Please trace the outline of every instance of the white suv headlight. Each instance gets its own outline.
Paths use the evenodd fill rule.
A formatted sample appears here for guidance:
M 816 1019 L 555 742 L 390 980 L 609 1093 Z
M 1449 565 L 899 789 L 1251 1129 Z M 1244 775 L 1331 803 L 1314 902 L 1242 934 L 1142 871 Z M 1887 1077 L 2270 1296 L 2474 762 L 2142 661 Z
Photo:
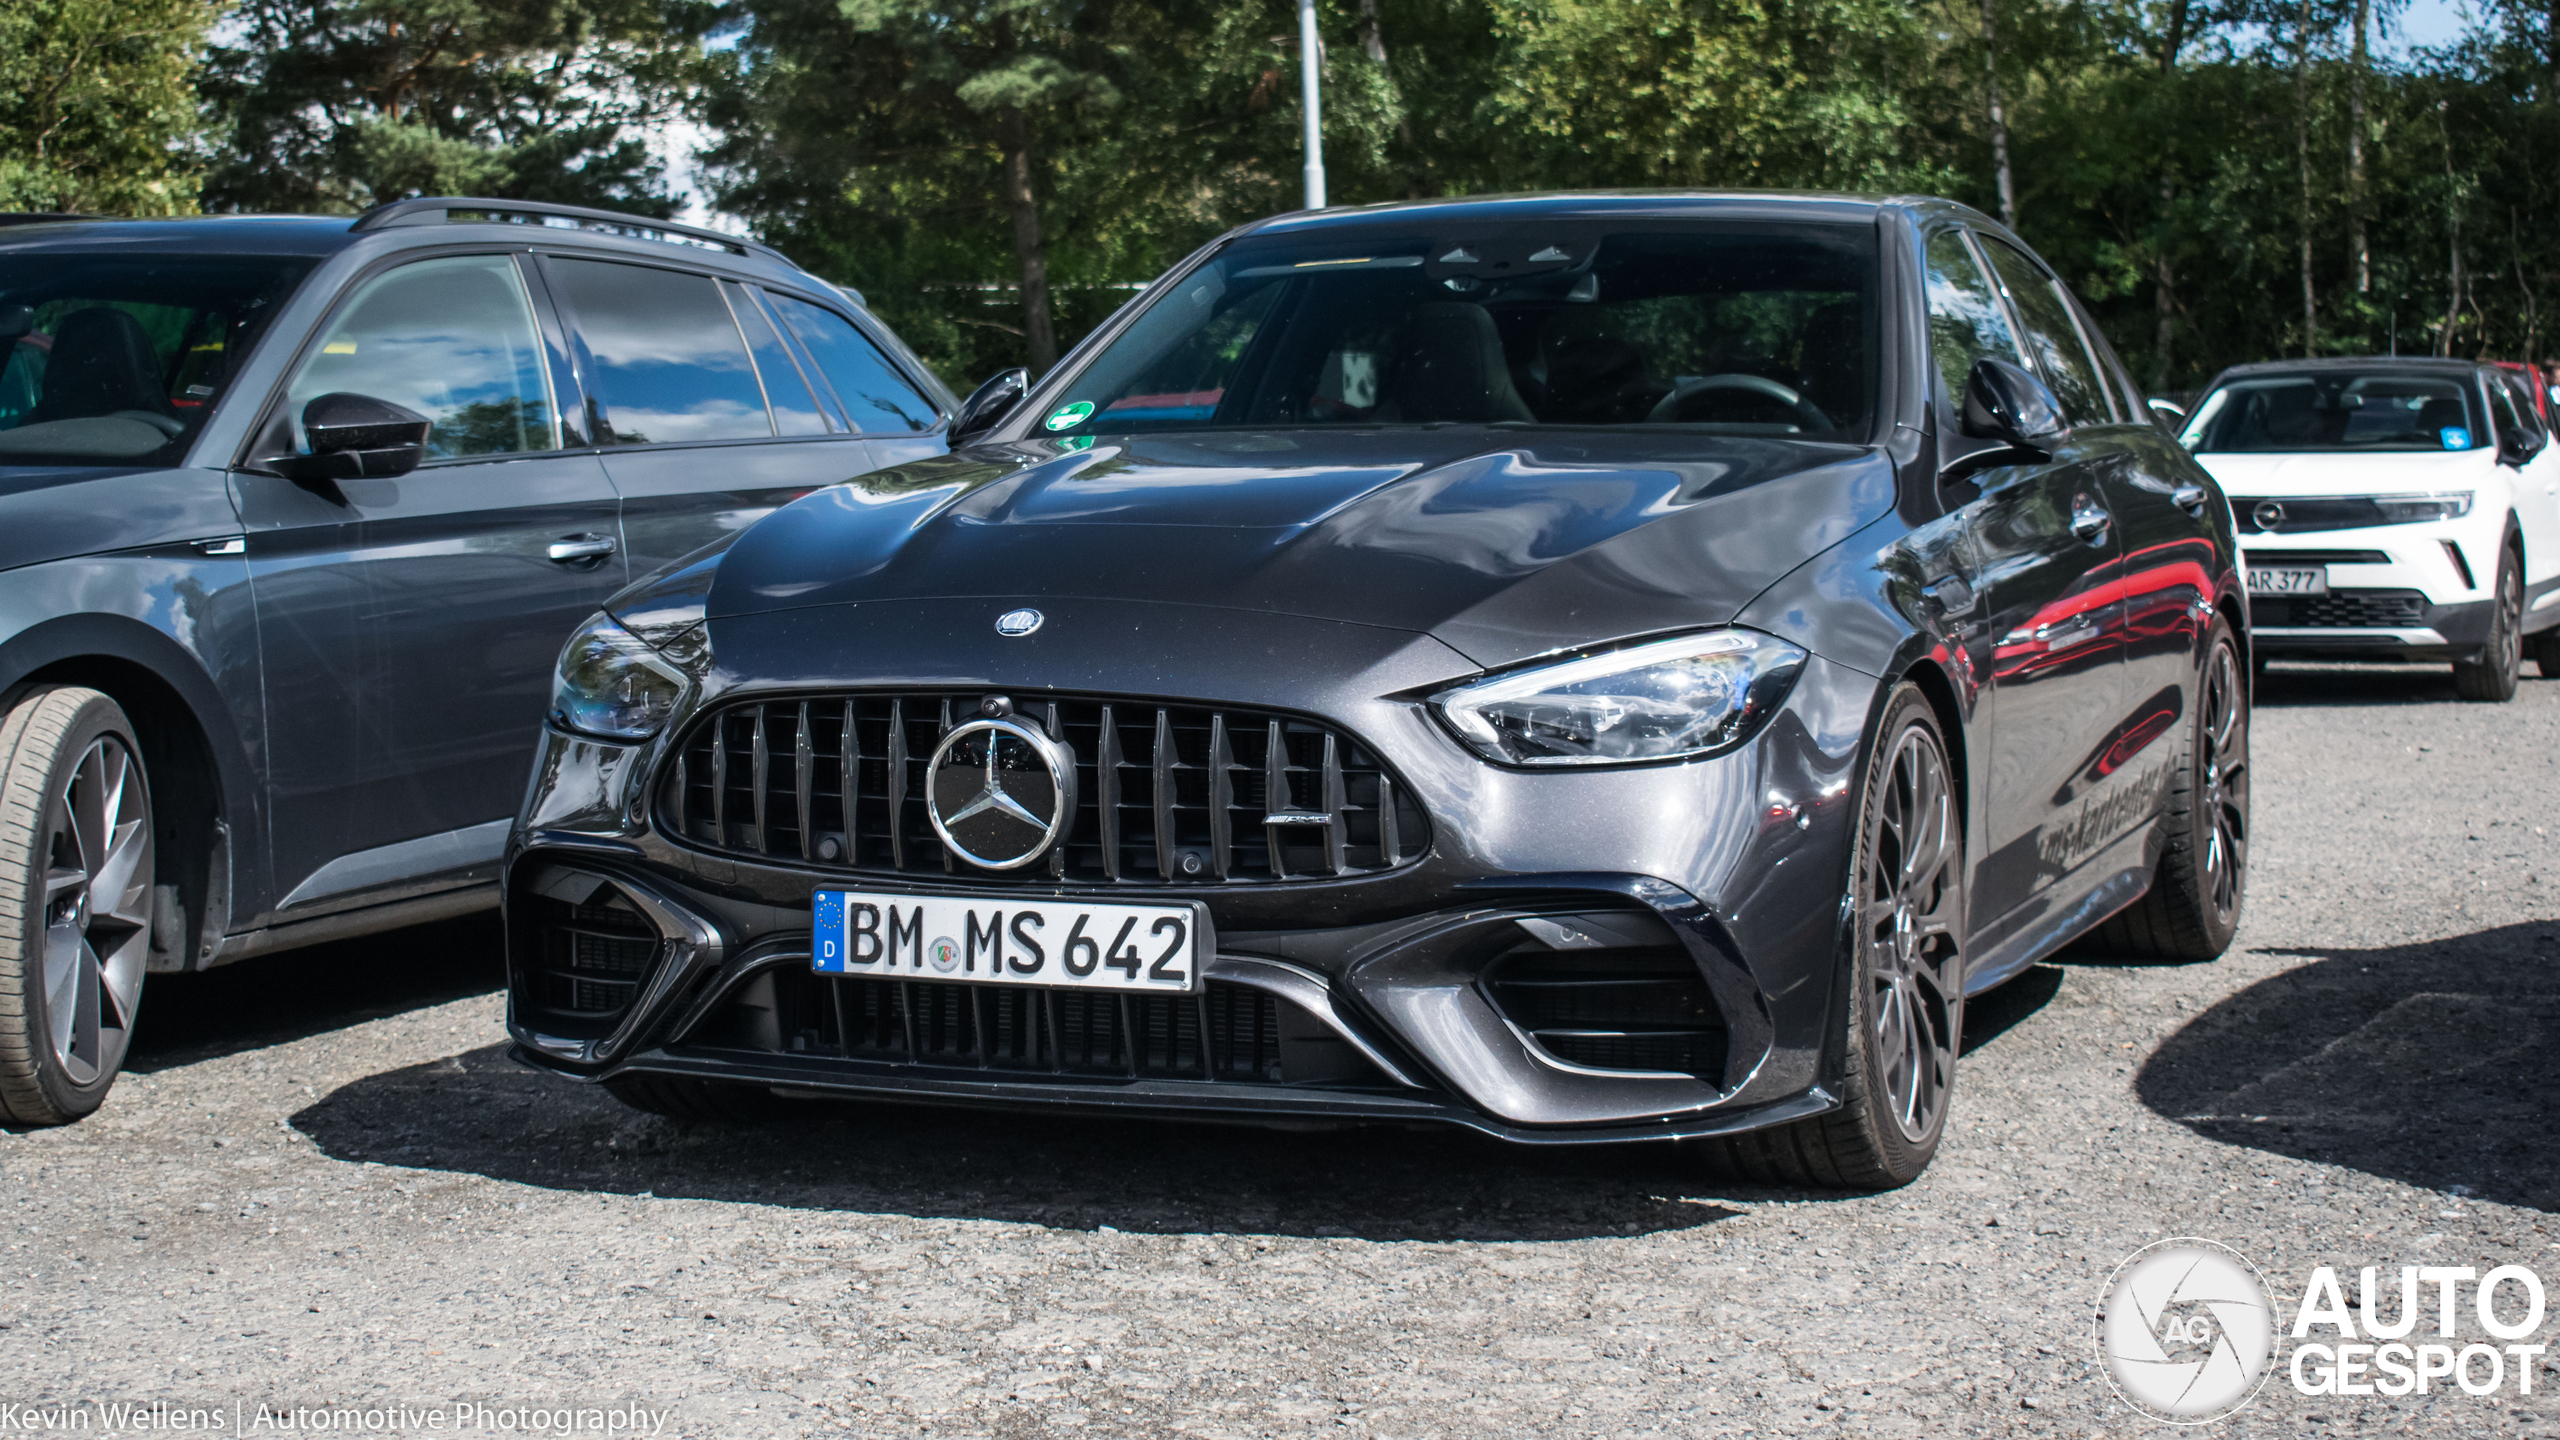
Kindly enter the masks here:
M 601 612 L 583 625 L 567 642 L 558 661 L 550 717 L 564 728 L 600 738 L 641 741 L 659 732 L 691 690 L 691 679 L 666 658 Z
M 2432 494 L 2377 496 L 2373 500 L 2385 524 L 2414 523 L 2456 519 L 2467 515 L 2473 506 L 2473 492 L 2448 492 Z
M 1476 681 L 1432 695 L 1430 702 L 1455 732 L 1488 760 L 1523 766 L 1586 766 L 1655 762 L 1704 756 L 1740 743 L 1776 706 L 1806 658 L 1806 651 L 1773 637 L 1741 630 L 1723 630 L 1652 642 Z

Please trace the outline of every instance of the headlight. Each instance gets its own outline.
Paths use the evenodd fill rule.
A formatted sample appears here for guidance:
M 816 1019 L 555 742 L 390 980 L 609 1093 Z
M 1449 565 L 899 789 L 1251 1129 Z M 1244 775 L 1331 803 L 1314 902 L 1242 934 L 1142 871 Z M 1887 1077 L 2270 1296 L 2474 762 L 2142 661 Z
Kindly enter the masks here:
M 1478 752 L 1497 762 L 1529 766 L 1589 766 L 1674 760 L 1706 755 L 1741 742 L 1777 704 L 1802 665 L 1806 652 L 1779 639 L 1751 632 L 1726 630 L 1654 642 L 1490 678 L 1441 692 L 1431 702 L 1450 726 Z
M 692 683 L 680 669 L 604 614 L 596 615 L 577 631 L 563 649 L 556 671 L 551 713 L 554 722 L 570 730 L 599 737 L 626 740 L 646 739 L 662 728 L 686 696 Z
M 2467 515 L 2473 506 L 2473 492 L 2449 492 L 2433 494 L 2373 497 L 2373 502 L 2381 513 L 2381 524 L 2410 523 L 2455 519 Z

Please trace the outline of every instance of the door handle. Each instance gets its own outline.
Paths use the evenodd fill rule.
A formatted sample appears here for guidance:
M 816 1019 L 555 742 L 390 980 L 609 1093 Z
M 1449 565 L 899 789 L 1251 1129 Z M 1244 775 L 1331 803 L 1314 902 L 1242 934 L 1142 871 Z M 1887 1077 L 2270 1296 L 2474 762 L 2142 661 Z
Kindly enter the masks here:
M 1970 613 L 1975 606 L 1976 598 L 1967 581 L 1959 575 L 1951 574 L 1925 586 L 1922 595 L 1944 619 L 1954 619 Z
M 2209 492 L 2201 485 L 2188 484 L 2177 487 L 2170 495 L 2174 503 L 2192 515 L 2200 516 L 2203 512 L 2209 497 Z
M 2111 514 L 2091 505 L 2075 509 L 2070 522 L 2071 532 L 2080 539 L 2093 543 L 2106 534 L 2112 522 Z
M 547 558 L 556 563 L 567 565 L 578 565 L 599 562 L 615 553 L 617 546 L 612 539 L 601 535 L 588 534 L 568 537 L 548 545 Z

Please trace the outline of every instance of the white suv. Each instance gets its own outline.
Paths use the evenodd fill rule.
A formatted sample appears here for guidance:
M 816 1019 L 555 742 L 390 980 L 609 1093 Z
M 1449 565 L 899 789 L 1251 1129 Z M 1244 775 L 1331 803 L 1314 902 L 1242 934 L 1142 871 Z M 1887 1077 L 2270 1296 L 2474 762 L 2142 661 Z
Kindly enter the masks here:
M 2224 371 L 2192 412 L 2180 436 L 2227 494 L 2245 551 L 2255 655 L 2450 661 L 2464 698 L 2502 702 L 2514 695 L 2521 659 L 2528 649 L 2545 675 L 2560 676 L 2560 464 L 2524 383 L 2492 364 L 2458 360 L 2367 358 L 2253 364 Z

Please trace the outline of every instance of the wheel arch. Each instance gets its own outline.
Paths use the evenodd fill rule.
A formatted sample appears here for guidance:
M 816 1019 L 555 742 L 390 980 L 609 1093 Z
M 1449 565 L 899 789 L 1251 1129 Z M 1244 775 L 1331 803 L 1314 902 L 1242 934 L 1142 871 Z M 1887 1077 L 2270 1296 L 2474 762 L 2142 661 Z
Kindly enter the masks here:
M 173 943 L 154 942 L 153 969 L 184 969 L 200 966 L 231 914 L 243 862 L 252 858 L 239 822 L 256 811 L 254 784 L 244 746 L 217 687 L 196 657 L 167 635 L 145 624 L 115 615 L 70 615 L 39 624 L 0 644 L 0 703 L 12 705 L 34 688 L 56 685 L 83 685 L 112 697 L 135 724 L 153 804 L 163 884 L 176 884 L 189 934 Z

